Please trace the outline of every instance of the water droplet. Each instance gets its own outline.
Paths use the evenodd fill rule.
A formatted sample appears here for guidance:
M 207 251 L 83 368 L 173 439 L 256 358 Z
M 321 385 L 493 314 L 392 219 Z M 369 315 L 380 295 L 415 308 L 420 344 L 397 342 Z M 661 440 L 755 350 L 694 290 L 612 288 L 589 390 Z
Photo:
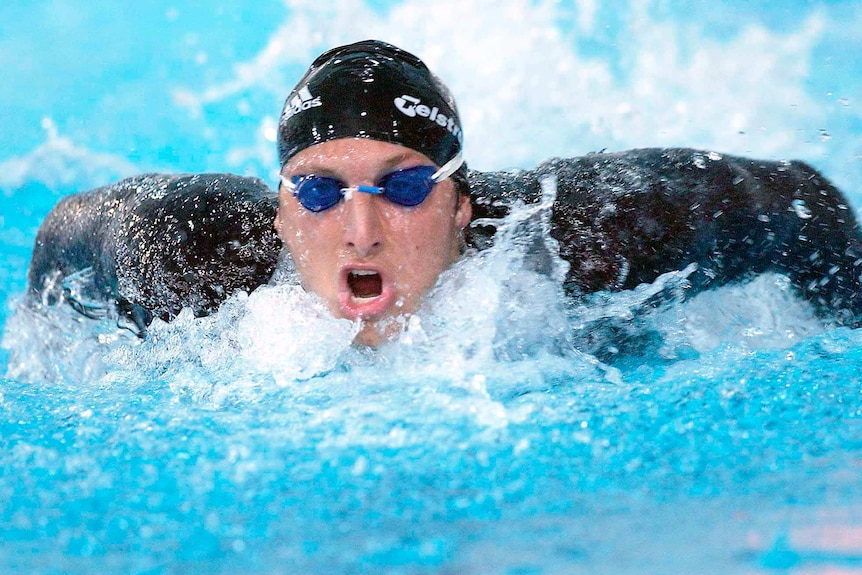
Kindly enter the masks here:
M 792 201 L 793 210 L 800 219 L 810 219 L 812 215 L 810 210 L 805 203 L 804 200 L 798 199 Z

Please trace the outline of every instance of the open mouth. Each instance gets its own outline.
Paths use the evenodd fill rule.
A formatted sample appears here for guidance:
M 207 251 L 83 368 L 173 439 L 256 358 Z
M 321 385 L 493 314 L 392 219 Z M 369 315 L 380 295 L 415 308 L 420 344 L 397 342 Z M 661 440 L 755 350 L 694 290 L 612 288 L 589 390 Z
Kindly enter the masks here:
M 338 298 L 339 302 L 339 316 L 348 319 L 376 320 L 387 315 L 392 311 L 397 295 L 397 291 L 391 278 L 386 277 L 387 273 L 383 270 L 364 267 L 348 267 L 342 268 L 340 285 Z
M 367 270 L 351 270 L 347 276 L 347 284 L 354 298 L 365 299 L 376 298 L 382 294 L 382 277 L 378 272 Z

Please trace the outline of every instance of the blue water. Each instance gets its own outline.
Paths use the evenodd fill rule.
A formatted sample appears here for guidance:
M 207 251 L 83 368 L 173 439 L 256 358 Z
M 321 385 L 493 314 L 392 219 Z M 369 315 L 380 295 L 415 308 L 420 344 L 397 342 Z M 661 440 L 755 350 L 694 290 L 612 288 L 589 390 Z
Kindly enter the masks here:
M 228 171 L 274 179 L 272 128 L 285 94 L 314 54 L 329 46 L 374 35 L 417 52 L 450 84 L 460 103 L 471 164 L 482 170 L 531 165 L 544 157 L 650 145 L 689 145 L 768 158 L 801 158 L 820 168 L 862 208 L 861 11 L 856 2 L 721 3 L 637 2 L 513 3 L 341 2 L 331 8 L 303 2 L 260 2 L 250 5 L 149 2 L 130 10 L 111 2 L 48 1 L 0 6 L 0 251 L 0 361 L 5 368 L 0 398 L 0 572 L 21 573 L 825 573 L 862 573 L 862 331 L 831 327 L 793 297 L 783 277 L 770 276 L 681 302 L 687 269 L 631 292 L 598 295 L 577 307 L 564 299 L 554 278 L 536 275 L 524 259 L 522 219 L 542 220 L 542 209 L 515 213 L 494 249 L 455 265 L 399 340 L 374 353 L 350 347 L 354 325 L 328 317 L 314 298 L 287 284 L 236 297 L 214 316 L 154 324 L 151 339 L 141 344 L 112 321 L 82 320 L 64 306 L 34 312 L 17 307 L 37 226 L 59 197 L 141 171 Z M 658 291 L 669 297 L 659 310 L 644 304 Z M 629 336 L 609 338 L 608 324 Z

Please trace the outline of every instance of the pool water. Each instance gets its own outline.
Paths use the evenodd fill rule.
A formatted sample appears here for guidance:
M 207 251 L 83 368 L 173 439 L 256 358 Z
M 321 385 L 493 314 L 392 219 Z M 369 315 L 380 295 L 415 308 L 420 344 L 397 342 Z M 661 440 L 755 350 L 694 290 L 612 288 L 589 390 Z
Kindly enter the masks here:
M 696 145 L 766 157 L 802 157 L 824 171 L 860 206 L 859 66 L 835 47 L 859 46 L 860 12 L 847 3 L 801 3 L 781 10 L 760 2 L 743 9 L 715 3 L 702 7 L 702 25 L 675 3 L 631 3 L 629 19 L 598 3 L 512 3 L 506 11 L 480 1 L 458 9 L 487 22 L 468 38 L 436 38 L 455 8 L 437 13 L 419 2 L 356 3 L 321 9 L 301 2 L 201 12 L 179 2 L 151 3 L 133 24 L 107 6 L 49 2 L 1 8 L 22 25 L 44 28 L 70 43 L 68 74 L 2 98 L 19 109 L 20 137 L 0 139 L 0 232 L 4 376 L 0 395 L 0 573 L 762 573 L 862 573 L 862 331 L 832 326 L 794 297 L 784 277 L 771 275 L 690 298 L 686 268 L 627 293 L 600 293 L 576 303 L 561 294 L 562 261 L 539 273 L 533 267 L 536 244 L 552 253 L 555 247 L 543 232 L 548 205 L 522 207 L 501 223 L 496 246 L 456 263 L 397 340 L 375 352 L 350 346 L 356 325 L 332 318 L 282 270 L 280 282 L 232 298 L 213 316 L 154 323 L 148 340 L 140 341 L 114 319 L 86 320 L 66 306 L 24 305 L 26 267 L 38 224 L 60 196 L 140 170 L 230 171 L 270 178 L 274 164 L 268 130 L 284 95 L 318 48 L 371 35 L 402 44 L 432 61 L 459 97 L 476 168 L 523 166 L 549 155 L 576 155 L 601 146 Z M 632 68 L 628 35 L 653 47 L 696 40 L 688 57 L 678 56 L 679 76 L 645 58 Z M 560 74 L 591 79 L 583 84 L 532 84 L 549 76 L 549 62 L 511 48 L 512 29 L 540 44 Z M 726 57 L 706 67 L 739 79 L 721 106 L 696 62 L 717 52 Z M 759 70 L 760 80 L 782 87 L 752 97 L 751 49 L 768 45 L 780 71 Z M 77 35 L 100 17 L 100 9 L 118 23 L 94 39 L 118 44 L 115 55 Z M 38 67 L 54 65 L 61 56 L 43 47 L 12 69 L 22 83 Z M 574 109 L 593 101 L 595 81 L 613 105 L 596 101 L 592 124 Z M 0 60 L 25 37 L 4 24 Z M 105 69 L 95 93 L 72 75 Z M 547 96 L 515 106 L 508 96 L 541 91 Z M 272 44 L 289 30 L 294 43 L 279 52 Z M 122 44 L 129 33 L 143 44 L 139 51 Z M 572 127 L 548 135 L 564 118 Z M 739 127 L 723 132 L 736 113 Z M 495 63 L 508 54 L 508 70 Z

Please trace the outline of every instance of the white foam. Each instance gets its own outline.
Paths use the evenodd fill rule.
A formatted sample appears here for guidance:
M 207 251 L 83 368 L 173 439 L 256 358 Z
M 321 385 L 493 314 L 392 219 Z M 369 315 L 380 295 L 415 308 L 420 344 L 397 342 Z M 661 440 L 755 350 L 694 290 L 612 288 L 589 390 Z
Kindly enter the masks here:
M 99 321 L 84 317 L 62 301 L 57 305 L 47 305 L 30 302 L 23 296 L 14 301 L 13 310 L 5 324 L 0 347 L 10 351 L 6 376 L 28 382 L 47 381 L 77 384 L 97 381 L 106 372 L 105 357 L 112 349 L 137 345 L 137 339 L 131 332 L 118 326 L 115 316 Z
M 264 286 L 252 293 L 246 306 L 246 312 L 237 325 L 237 337 L 242 357 L 258 369 L 275 371 L 277 382 L 285 385 L 292 380 L 306 379 L 325 372 L 335 367 L 340 356 L 349 349 L 359 329 L 358 323 L 332 317 L 321 301 L 296 285 L 280 285 L 276 286 Z
M 825 331 L 824 322 L 816 317 L 812 307 L 793 293 L 789 281 L 785 276 L 774 274 L 762 274 L 751 281 L 701 293 L 696 296 L 679 308 L 656 319 L 656 324 L 665 337 L 664 354 L 674 356 L 673 348 L 685 344 L 700 352 L 706 352 L 727 344 L 746 350 L 781 349 L 790 347 L 807 338 Z

